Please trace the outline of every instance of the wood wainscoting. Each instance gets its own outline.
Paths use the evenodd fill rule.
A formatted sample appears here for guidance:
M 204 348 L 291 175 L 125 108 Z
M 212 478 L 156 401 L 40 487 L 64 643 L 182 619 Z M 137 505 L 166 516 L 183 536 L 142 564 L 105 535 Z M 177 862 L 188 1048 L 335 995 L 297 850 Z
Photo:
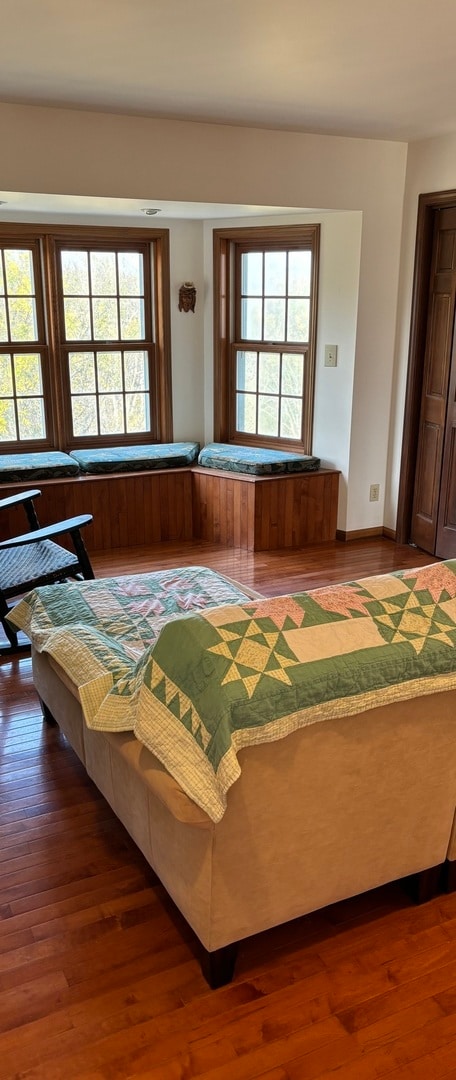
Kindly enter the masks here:
M 193 466 L 194 500 L 194 538 L 255 551 L 261 551 L 303 547 L 309 544 L 336 539 L 339 471 L 321 469 L 314 472 L 261 477 Z
M 146 546 L 164 541 L 203 540 L 252 551 L 298 548 L 336 538 L 339 472 L 331 470 L 261 477 L 196 467 L 50 479 L 27 484 L 7 483 L 1 488 L 4 496 L 35 486 L 43 493 L 35 505 L 42 525 L 86 513 L 93 515 L 93 523 L 85 528 L 84 537 L 89 552 Z M 12 508 L 1 513 L 1 540 L 25 532 L 24 510 Z
M 84 531 L 84 540 L 89 551 L 107 551 L 120 548 L 142 546 L 169 540 L 191 540 L 193 536 L 192 477 L 190 468 L 172 469 L 51 479 L 19 484 L 8 483 L 2 486 L 2 495 L 6 496 L 28 488 L 38 488 L 42 494 L 35 504 L 40 521 L 43 525 L 84 513 L 93 514 L 93 521 Z M 1 513 L 1 539 L 26 532 L 24 511 L 13 508 Z

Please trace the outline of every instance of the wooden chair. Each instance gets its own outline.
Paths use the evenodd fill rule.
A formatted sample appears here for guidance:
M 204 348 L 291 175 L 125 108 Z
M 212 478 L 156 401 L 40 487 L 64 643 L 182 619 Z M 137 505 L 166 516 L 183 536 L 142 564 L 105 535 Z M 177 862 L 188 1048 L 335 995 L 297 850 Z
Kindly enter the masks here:
M 78 579 L 93 579 L 94 575 L 88 554 L 83 541 L 80 530 L 92 521 L 92 515 L 81 515 L 41 528 L 34 505 L 34 499 L 41 494 L 40 490 L 32 489 L 0 500 L 0 510 L 22 504 L 28 520 L 29 532 L 0 542 L 0 620 L 9 645 L 0 645 L 0 654 L 25 651 L 30 648 L 30 643 L 20 644 L 17 635 L 5 619 L 12 606 L 7 602 L 39 586 L 63 582 L 69 578 Z M 74 551 L 69 550 L 54 542 L 54 538 L 65 534 L 70 537 Z

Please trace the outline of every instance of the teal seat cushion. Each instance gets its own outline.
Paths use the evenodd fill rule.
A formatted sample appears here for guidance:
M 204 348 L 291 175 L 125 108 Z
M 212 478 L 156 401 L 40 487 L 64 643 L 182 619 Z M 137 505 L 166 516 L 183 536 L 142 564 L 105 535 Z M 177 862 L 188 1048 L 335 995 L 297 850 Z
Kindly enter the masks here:
M 169 443 L 122 446 L 106 448 L 97 448 L 71 451 L 71 456 L 78 464 L 82 473 L 99 474 L 180 467 L 192 464 L 197 458 L 199 450 L 199 442 L 175 442 Z
M 78 475 L 79 471 L 78 463 L 68 454 L 58 451 L 43 451 L 39 452 L 0 454 L 0 482 L 15 481 L 19 482 L 26 481 Z
M 311 455 L 303 455 L 254 447 L 239 446 L 231 444 L 212 443 L 206 445 L 201 451 L 198 458 L 198 464 L 205 467 L 256 475 L 267 475 L 314 471 L 320 468 L 320 459 Z

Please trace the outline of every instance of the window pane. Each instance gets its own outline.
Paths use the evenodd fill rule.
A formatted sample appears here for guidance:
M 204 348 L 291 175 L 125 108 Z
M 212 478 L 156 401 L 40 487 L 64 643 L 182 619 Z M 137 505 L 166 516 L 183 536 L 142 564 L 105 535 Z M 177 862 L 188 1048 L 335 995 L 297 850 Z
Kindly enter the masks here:
M 256 392 L 257 388 L 257 353 L 253 352 L 238 351 L 237 354 L 237 368 L 236 387 L 240 390 Z
M 123 406 L 123 396 L 120 394 L 111 394 L 107 395 L 100 395 L 99 401 L 100 421 L 100 434 L 110 434 L 123 433 L 125 429 Z
M 17 299 L 10 298 L 8 302 L 10 321 L 10 326 L 11 340 L 16 342 L 23 341 L 37 341 L 38 339 L 36 316 L 36 308 L 35 299 L 22 297 Z
M 87 396 L 80 397 L 76 396 L 72 398 L 73 432 L 74 436 L 98 435 L 98 426 L 95 396 Z
M 145 394 L 134 393 L 126 396 L 127 433 L 149 431 L 150 425 L 149 397 Z
M 294 341 L 298 342 L 307 342 L 309 338 L 309 326 L 310 304 L 309 299 L 290 299 L 288 305 L 288 318 L 287 335 L 286 340 L 290 342 Z
M 13 401 L 11 400 L 0 400 L 0 440 L 4 441 L 17 440 L 17 435 L 16 422 Z
M 265 252 L 265 279 L 264 292 L 266 296 L 286 296 L 286 252 L 272 252 Z
M 243 295 L 254 296 L 261 296 L 263 292 L 263 254 L 260 252 L 250 252 L 241 255 L 241 290 Z
M 92 302 L 93 318 L 93 335 L 95 340 L 117 340 L 119 336 L 118 315 L 117 300 L 104 297 L 99 299 L 94 298 Z
M 259 381 L 259 391 L 262 392 L 279 394 L 280 381 L 280 356 L 277 354 L 265 353 L 260 356 Z
M 281 409 L 280 437 L 286 438 L 301 439 L 302 433 L 301 429 L 302 425 L 302 400 L 298 398 L 282 398 Z
M 303 354 L 283 354 L 282 359 L 282 377 L 281 390 L 282 394 L 302 396 L 303 388 L 304 358 Z
M 149 387 L 149 376 L 148 369 L 147 354 L 143 352 L 136 352 L 126 351 L 124 355 L 124 382 L 126 391 L 140 390 L 147 390 Z
M 14 359 L 16 390 L 17 394 L 22 396 L 35 395 L 33 396 L 42 395 L 41 363 L 39 355 L 16 355 Z
M 122 358 L 121 353 L 117 351 L 111 352 L 100 352 L 97 356 L 97 366 L 98 388 L 100 392 L 113 392 L 115 391 L 122 392 L 123 388 L 122 375 Z
M 116 256 L 114 252 L 90 252 L 91 288 L 92 294 L 105 296 L 107 295 L 112 296 L 117 294 L 116 263 Z
M 0 295 L 4 295 L 5 293 L 5 286 L 3 272 L 3 263 L 1 255 L 1 249 L 0 252 Z
M 269 436 L 278 436 L 278 419 L 279 399 L 276 397 L 269 397 L 260 395 L 258 399 L 258 434 Z
M 244 299 L 242 303 L 241 328 L 241 335 L 243 339 L 257 340 L 261 340 L 262 336 L 262 301 L 259 299 Z
M 237 430 L 249 433 L 256 433 L 256 396 L 251 394 L 242 394 L 238 393 L 236 396 L 236 424 Z
M 3 396 L 13 396 L 13 385 L 11 365 L 11 357 L 8 355 L 0 355 L 0 394 Z
M 0 297 L 0 341 L 4 342 L 8 341 L 8 335 L 6 313 L 6 303 L 4 299 Z
M 12 296 L 30 296 L 34 294 L 34 282 L 32 254 L 30 250 L 5 250 L 6 291 Z
M 19 430 L 19 436 L 21 440 L 30 439 L 40 439 L 45 437 L 45 426 L 43 400 L 42 398 L 35 398 L 31 399 L 18 399 L 17 403 Z
M 65 298 L 64 303 L 65 335 L 67 340 L 87 340 L 91 338 L 90 303 L 88 299 L 78 298 L 71 299 Z
M 310 251 L 290 251 L 289 256 L 288 294 L 291 296 L 310 296 L 311 274 L 312 257 Z
M 264 306 L 264 332 L 263 337 L 265 341 L 285 341 L 285 300 L 275 299 L 266 299 Z
M 61 251 L 61 259 L 63 290 L 64 294 L 81 295 L 89 295 L 88 255 L 86 251 Z
M 72 394 L 95 392 L 96 387 L 95 376 L 94 353 L 69 353 L 70 388 Z
M 118 256 L 119 290 L 119 294 L 123 296 L 144 296 L 143 268 L 143 258 L 139 253 L 133 252 L 120 252 Z
M 141 299 L 129 298 L 127 299 L 120 299 L 120 308 L 121 340 L 145 339 L 144 320 L 144 301 Z

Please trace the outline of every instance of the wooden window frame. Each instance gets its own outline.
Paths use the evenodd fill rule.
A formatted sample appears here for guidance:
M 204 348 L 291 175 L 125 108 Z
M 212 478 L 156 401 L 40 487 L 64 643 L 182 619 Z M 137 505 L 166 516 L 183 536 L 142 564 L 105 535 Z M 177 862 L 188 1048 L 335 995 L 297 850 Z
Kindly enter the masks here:
M 4 222 L 0 226 L 0 242 L 2 246 L 33 246 L 38 253 L 41 274 L 35 284 L 40 293 L 47 332 L 45 341 L 35 348 L 44 355 L 43 374 L 47 435 L 44 440 L 20 440 L 0 443 L 3 452 L 21 452 L 51 449 L 67 450 L 90 445 L 106 446 L 123 444 L 167 442 L 173 440 L 171 361 L 169 229 L 142 229 L 95 226 L 30 225 Z M 67 369 L 64 359 L 72 344 L 65 341 L 59 280 L 58 253 L 64 246 L 85 249 L 103 249 L 104 244 L 111 248 L 149 249 L 150 254 L 151 282 L 150 296 L 145 300 L 149 306 L 154 341 L 145 343 L 144 348 L 150 355 L 151 431 L 126 434 L 73 437 L 72 418 Z
M 10 249 L 27 250 L 31 251 L 35 287 L 36 317 L 38 336 L 36 341 L 20 342 L 1 342 L 1 353 L 22 354 L 33 352 L 40 354 L 44 414 L 46 431 L 50 432 L 52 425 L 52 415 L 51 386 L 49 360 L 49 351 L 46 332 L 46 315 L 41 266 L 41 255 L 39 242 L 35 237 L 25 236 L 13 236 L 1 245 Z M 31 451 L 51 445 L 48 437 L 44 440 L 26 440 L 26 446 Z M 0 445 L 8 449 L 12 447 L 19 449 L 24 446 L 25 439 L 7 442 L 3 440 Z M 18 396 L 14 395 L 16 416 Z
M 319 266 L 320 224 L 310 225 L 241 227 L 213 230 L 214 283 L 214 437 L 216 441 L 311 453 L 313 425 Z M 239 254 L 248 244 L 249 250 L 297 249 L 305 247 L 312 252 L 311 292 L 308 347 L 289 342 L 281 347 L 281 351 L 306 353 L 304 376 L 302 438 L 298 440 L 263 436 L 237 432 L 235 428 L 235 380 L 232 354 L 239 317 L 238 307 L 239 303 L 234 284 L 234 264 Z

